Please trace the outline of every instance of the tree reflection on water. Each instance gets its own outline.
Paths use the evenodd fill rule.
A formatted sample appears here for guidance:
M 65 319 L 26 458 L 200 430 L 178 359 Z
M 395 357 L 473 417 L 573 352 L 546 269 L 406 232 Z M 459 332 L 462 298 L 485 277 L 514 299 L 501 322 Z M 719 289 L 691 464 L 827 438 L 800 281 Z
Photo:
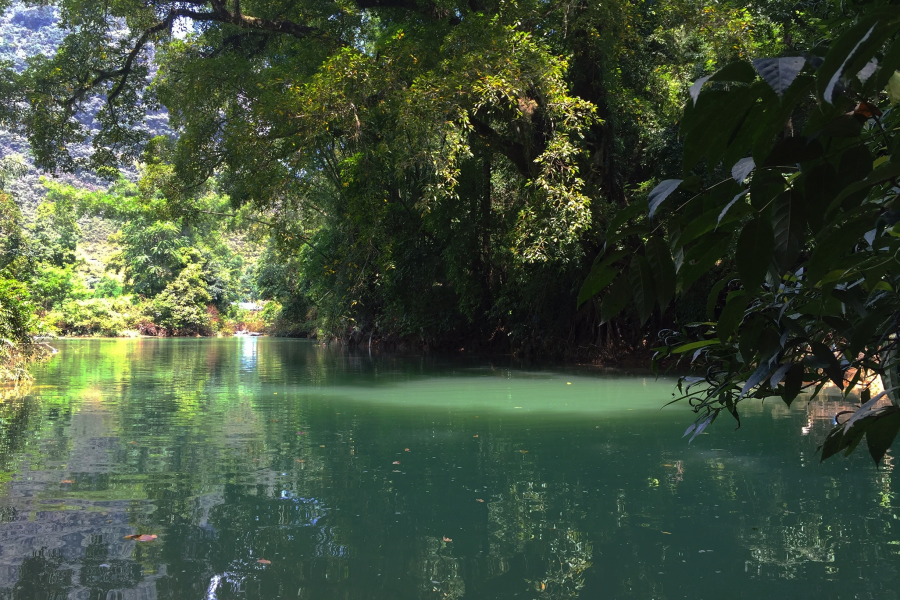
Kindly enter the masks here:
M 494 598 L 659 597 L 728 597 L 737 580 L 751 592 L 825 586 L 891 598 L 893 503 L 892 462 L 878 470 L 857 459 L 818 467 L 814 445 L 828 429 L 836 404 L 814 403 L 791 410 L 776 406 L 751 408 L 738 435 L 722 430 L 686 445 L 675 431 L 690 415 L 650 412 L 558 417 L 509 411 L 473 415 L 471 410 L 378 404 L 358 399 L 353 391 L 394 390 L 402 396 L 405 382 L 426 380 L 447 370 L 447 363 L 419 358 L 350 356 L 309 343 L 255 339 L 251 366 L 245 349 L 232 340 L 94 341 L 63 343 L 60 355 L 39 369 L 37 386 L 0 402 L 0 547 L 0 598 Z M 543 393 L 533 378 L 510 384 L 509 394 Z M 864 565 L 883 574 L 860 582 L 853 573 Z M 494 371 L 510 373 L 508 364 L 477 372 L 488 383 Z M 151 543 L 123 539 L 138 532 L 158 535 Z

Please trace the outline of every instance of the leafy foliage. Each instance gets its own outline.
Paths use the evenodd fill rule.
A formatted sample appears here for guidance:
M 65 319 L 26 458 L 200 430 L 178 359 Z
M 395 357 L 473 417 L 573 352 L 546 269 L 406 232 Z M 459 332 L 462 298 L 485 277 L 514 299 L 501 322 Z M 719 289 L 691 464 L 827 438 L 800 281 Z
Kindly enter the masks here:
M 699 416 L 693 428 L 694 436 L 725 410 L 738 419 L 738 404 L 745 399 L 779 396 L 789 405 L 805 390 L 815 395 L 826 385 L 834 385 L 848 394 L 861 386 L 864 406 L 834 430 L 822 448 L 822 460 L 841 450 L 852 451 L 866 432 L 872 458 L 879 462 L 900 428 L 896 390 L 896 314 L 900 314 L 897 212 L 897 118 L 890 95 L 882 91 L 900 66 L 900 8 L 886 6 L 863 13 L 823 53 L 754 61 L 760 80 L 746 63 L 729 64 L 704 81 L 695 102 L 688 102 L 680 127 L 684 140 L 683 179 L 663 181 L 650 195 L 649 215 L 657 217 L 630 229 L 611 229 L 606 252 L 615 252 L 616 242 L 636 233 L 645 240 L 643 255 L 652 247 L 654 259 L 674 268 L 681 295 L 709 271 L 721 278 L 708 299 L 707 320 L 662 332 L 656 360 L 672 358 L 688 362 L 704 376 L 682 378 L 680 387 Z M 640 253 L 632 259 L 629 279 L 642 321 L 650 318 Z M 881 375 L 890 389 L 867 402 L 876 375 Z M 732 175 L 706 181 L 693 169 L 703 161 L 711 177 L 722 170 Z M 890 397 L 890 406 L 878 405 Z

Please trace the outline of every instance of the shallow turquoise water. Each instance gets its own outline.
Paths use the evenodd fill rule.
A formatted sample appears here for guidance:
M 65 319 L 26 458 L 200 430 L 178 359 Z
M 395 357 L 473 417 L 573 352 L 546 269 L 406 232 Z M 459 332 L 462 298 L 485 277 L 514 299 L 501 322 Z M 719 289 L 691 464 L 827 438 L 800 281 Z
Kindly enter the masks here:
M 505 360 L 353 354 L 303 340 L 249 339 L 60 341 L 60 353 L 36 370 L 36 381 L 28 396 L 0 403 L 0 598 L 204 599 L 635 598 L 645 599 L 824 598 L 897 598 L 900 534 L 891 456 L 879 470 L 863 452 L 820 465 L 814 452 L 840 406 L 837 402 L 798 403 L 791 411 L 775 402 L 747 406 L 741 430 L 723 419 L 689 445 L 680 436 L 693 417 L 684 405 L 659 410 L 671 396 L 673 380 L 576 368 L 531 368 Z M 132 534 L 157 535 L 148 543 L 123 539 Z

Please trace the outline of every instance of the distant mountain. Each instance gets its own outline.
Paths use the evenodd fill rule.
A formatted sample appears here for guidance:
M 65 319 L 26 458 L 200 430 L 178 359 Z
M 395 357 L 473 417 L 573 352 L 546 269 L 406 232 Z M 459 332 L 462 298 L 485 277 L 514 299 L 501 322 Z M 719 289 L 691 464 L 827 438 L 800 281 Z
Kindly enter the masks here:
M 0 15 L 0 60 L 12 61 L 17 71 L 25 69 L 27 57 L 38 54 L 53 55 L 68 32 L 58 26 L 59 18 L 58 8 L 51 6 L 27 6 L 17 2 Z M 105 187 L 107 183 L 84 171 L 71 174 L 42 172 L 32 166 L 24 177 L 11 185 L 10 189 L 25 214 L 30 216 L 45 194 L 38 178 L 43 175 L 91 189 Z M 11 132 L 0 129 L 0 158 L 13 153 L 23 154 L 31 166 L 30 154 L 27 140 Z M 147 114 L 144 125 L 149 135 L 170 135 L 167 113 L 160 111 Z M 93 117 L 103 100 L 97 99 L 88 105 L 80 120 L 93 133 L 99 129 Z M 69 149 L 75 157 L 87 157 L 91 151 L 90 140 Z M 126 176 L 135 174 L 126 170 Z

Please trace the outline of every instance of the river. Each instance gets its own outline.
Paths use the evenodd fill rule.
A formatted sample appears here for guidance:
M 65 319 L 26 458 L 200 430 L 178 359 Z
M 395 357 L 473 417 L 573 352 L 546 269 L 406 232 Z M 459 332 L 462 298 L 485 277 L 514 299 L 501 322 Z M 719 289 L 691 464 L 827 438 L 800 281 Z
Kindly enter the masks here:
M 330 600 L 635 598 L 650 599 L 898 598 L 900 534 L 891 456 L 877 469 L 863 448 L 820 465 L 816 451 L 841 403 L 833 399 L 785 407 L 779 400 L 746 402 L 740 430 L 723 417 L 689 445 L 681 436 L 693 416 L 684 404 L 660 409 L 671 398 L 674 380 L 645 373 L 604 372 L 589 368 L 522 366 L 509 359 L 356 354 L 302 339 L 71 340 L 56 344 L 61 352 L 35 369 L 36 380 L 27 395 L 0 402 L 0 599 L 274 599 Z

